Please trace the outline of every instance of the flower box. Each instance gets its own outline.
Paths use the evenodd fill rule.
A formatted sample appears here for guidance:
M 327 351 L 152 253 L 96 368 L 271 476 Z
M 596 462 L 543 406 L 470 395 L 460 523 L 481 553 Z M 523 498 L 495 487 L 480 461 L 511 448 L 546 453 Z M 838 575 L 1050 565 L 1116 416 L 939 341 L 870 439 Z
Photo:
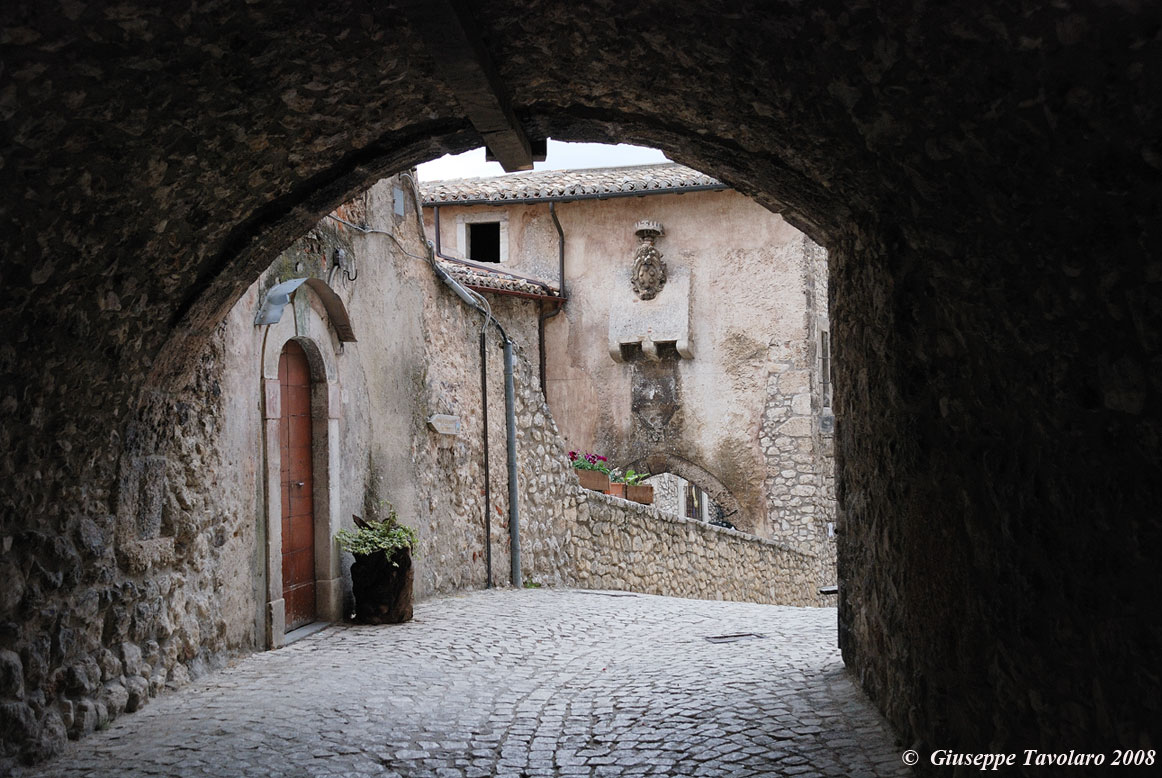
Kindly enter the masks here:
M 605 493 L 611 496 L 617 497 L 623 499 L 627 498 L 625 493 L 626 485 L 623 483 L 612 483 L 608 484 L 608 488 Z
M 596 470 L 575 469 L 575 471 L 580 481 L 581 486 L 590 490 L 602 492 L 606 491 L 610 485 L 609 478 L 606 473 Z
M 654 500 L 654 487 L 647 485 L 626 485 L 626 499 L 638 503 L 648 505 L 652 504 Z

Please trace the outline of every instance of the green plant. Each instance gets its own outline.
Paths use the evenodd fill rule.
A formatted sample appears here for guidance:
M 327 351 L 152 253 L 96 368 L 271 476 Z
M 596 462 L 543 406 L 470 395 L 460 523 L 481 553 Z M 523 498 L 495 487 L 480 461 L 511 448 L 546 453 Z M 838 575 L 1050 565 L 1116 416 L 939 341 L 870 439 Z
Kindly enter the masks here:
M 630 486 L 638 486 L 646 479 L 650 477 L 651 473 L 640 473 L 636 472 L 632 469 L 627 470 L 623 476 L 619 476 L 617 482 L 622 482 Z
M 357 556 L 370 555 L 382 550 L 389 559 L 399 550 L 406 549 L 413 552 L 418 542 L 415 530 L 399 523 L 395 509 L 388 504 L 388 517 L 381 521 L 364 521 L 357 516 L 353 517 L 357 526 L 356 530 L 343 529 L 336 533 L 336 539 L 342 549 Z M 399 566 L 393 561 L 393 565 Z

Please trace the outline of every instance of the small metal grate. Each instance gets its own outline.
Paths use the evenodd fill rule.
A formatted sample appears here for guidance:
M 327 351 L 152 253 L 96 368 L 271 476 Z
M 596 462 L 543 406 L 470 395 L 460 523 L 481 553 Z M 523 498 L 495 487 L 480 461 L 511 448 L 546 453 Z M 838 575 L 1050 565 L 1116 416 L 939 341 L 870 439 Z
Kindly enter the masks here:
M 736 634 L 731 634 L 711 636 L 706 636 L 705 640 L 712 643 L 729 643 L 750 640 L 765 639 L 766 636 L 758 633 L 738 633 Z

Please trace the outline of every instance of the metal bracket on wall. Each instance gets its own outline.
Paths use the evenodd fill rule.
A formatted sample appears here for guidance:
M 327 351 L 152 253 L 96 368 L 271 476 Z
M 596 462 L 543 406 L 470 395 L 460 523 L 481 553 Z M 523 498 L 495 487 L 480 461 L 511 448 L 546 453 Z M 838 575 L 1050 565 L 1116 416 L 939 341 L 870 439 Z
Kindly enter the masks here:
M 296 278 L 276 285 L 269 290 L 255 318 L 255 326 L 273 325 L 280 321 L 285 307 L 290 303 L 292 295 L 305 284 L 318 296 L 337 335 L 340 342 L 356 342 L 348 313 L 341 299 L 325 282 L 317 278 Z

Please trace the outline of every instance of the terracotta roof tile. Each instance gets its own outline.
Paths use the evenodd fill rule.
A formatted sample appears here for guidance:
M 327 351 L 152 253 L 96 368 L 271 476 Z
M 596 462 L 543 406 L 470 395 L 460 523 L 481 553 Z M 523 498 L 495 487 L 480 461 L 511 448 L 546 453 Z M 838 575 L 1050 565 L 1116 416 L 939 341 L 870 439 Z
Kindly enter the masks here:
M 483 269 L 443 260 L 439 260 L 441 268 L 463 285 L 474 288 L 521 294 L 552 297 L 560 297 L 560 290 L 548 282 L 528 277 L 520 277 L 509 274 L 500 269 L 495 270 Z
M 676 163 L 576 170 L 527 172 L 493 177 L 428 182 L 421 185 L 423 205 L 500 203 L 521 200 L 547 200 L 639 194 L 663 194 L 703 188 L 724 189 L 729 188 L 716 179 Z

